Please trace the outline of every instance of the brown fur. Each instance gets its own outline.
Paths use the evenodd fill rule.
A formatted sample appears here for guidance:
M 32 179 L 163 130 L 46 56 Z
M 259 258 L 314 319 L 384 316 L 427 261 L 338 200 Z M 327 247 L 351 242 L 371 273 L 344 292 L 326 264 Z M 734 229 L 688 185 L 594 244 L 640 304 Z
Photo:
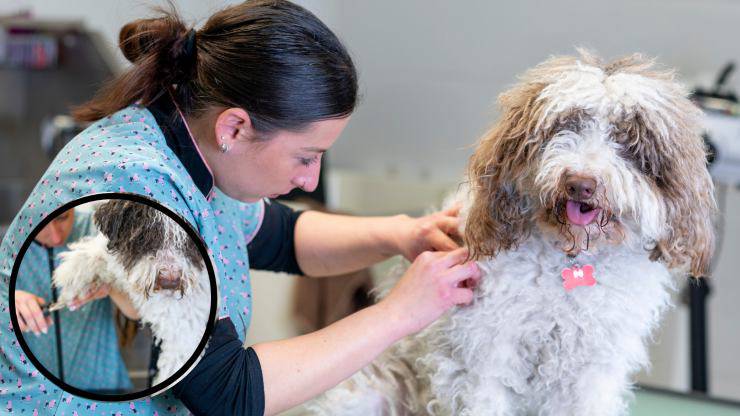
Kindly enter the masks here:
M 94 215 L 94 221 L 102 233 L 109 239 L 108 250 L 117 255 L 126 270 L 130 270 L 144 256 L 153 255 L 160 249 L 171 242 L 165 241 L 165 225 L 162 221 L 172 221 L 170 218 L 165 218 L 153 208 L 141 203 L 125 200 L 110 200 L 97 208 Z M 202 270 L 203 265 L 201 255 L 192 239 L 188 238 L 183 254 L 193 265 Z

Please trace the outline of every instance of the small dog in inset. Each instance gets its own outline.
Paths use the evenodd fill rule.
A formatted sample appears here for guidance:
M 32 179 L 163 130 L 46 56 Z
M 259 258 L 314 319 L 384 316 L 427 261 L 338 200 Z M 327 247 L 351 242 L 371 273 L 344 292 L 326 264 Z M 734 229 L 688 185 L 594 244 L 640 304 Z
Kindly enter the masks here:
M 580 57 L 555 57 L 527 72 L 518 85 L 501 95 L 502 118 L 481 140 L 469 163 L 469 189 L 459 192 L 456 200 L 463 203 L 464 238 L 483 275 L 472 306 L 456 308 L 418 334 L 403 339 L 365 369 L 306 406 L 315 415 L 527 415 L 598 416 L 627 414 L 632 375 L 649 364 L 646 343 L 669 305 L 676 277 L 706 275 L 714 243 L 712 221 L 716 208 L 700 126 L 700 110 L 692 104 L 671 71 L 657 69 L 653 61 L 636 54 L 607 63 L 584 51 Z
M 161 211 L 141 203 L 125 200 L 110 200 L 97 207 L 92 218 L 101 233 L 70 244 L 70 250 L 60 254 L 61 262 L 53 274 L 53 284 L 61 290 L 56 306 L 65 305 L 100 284 L 108 284 L 130 298 L 143 324 L 149 324 L 155 339 L 160 342 L 160 352 L 157 363 L 158 371 L 153 384 L 165 380 L 183 366 L 195 351 L 204 334 L 210 311 L 211 288 L 205 263 L 195 243 L 181 226 Z

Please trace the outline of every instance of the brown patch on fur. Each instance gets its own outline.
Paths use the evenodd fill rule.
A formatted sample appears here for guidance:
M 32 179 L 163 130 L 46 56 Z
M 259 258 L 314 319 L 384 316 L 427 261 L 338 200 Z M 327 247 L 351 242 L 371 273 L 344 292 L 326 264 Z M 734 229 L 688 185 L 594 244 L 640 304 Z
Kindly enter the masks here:
M 544 135 L 536 133 L 536 123 L 544 103 L 535 100 L 546 85 L 542 83 L 525 83 L 501 95 L 499 99 L 503 114 L 501 119 L 481 140 L 469 163 L 468 174 L 474 194 L 474 201 L 467 218 L 465 237 L 472 259 L 496 254 L 501 250 L 507 250 L 513 247 L 526 235 L 530 228 L 530 218 L 531 201 L 519 192 L 522 187 L 517 185 L 528 171 L 528 165 L 535 160 L 545 139 Z
M 608 74 L 623 72 L 637 74 L 661 82 L 660 94 L 664 104 L 656 111 L 641 110 L 616 123 L 617 140 L 623 144 L 642 173 L 653 180 L 663 198 L 670 230 L 666 236 L 659 241 L 651 254 L 652 259 L 665 261 L 670 268 L 688 266 L 690 273 L 695 276 L 706 276 L 709 271 L 710 260 L 714 250 L 714 235 L 712 223 L 717 211 L 713 183 L 706 167 L 707 149 L 701 136 L 700 111 L 686 96 L 685 90 L 676 82 L 674 71 L 658 69 L 654 61 L 636 53 L 603 66 L 604 71 Z
M 714 234 L 712 222 L 716 214 L 713 183 L 706 167 L 707 153 L 704 142 L 700 135 L 699 110 L 684 95 L 675 94 L 664 97 L 669 102 L 661 112 L 643 111 L 615 123 L 616 140 L 624 146 L 624 150 L 635 165 L 662 197 L 665 208 L 669 230 L 652 251 L 651 260 L 664 260 L 669 268 L 687 267 L 693 276 L 706 276 L 709 271 L 710 260 L 714 250 Z
M 108 239 L 108 250 L 117 255 L 123 266 L 128 272 L 144 256 L 153 255 L 160 249 L 171 243 L 166 240 L 166 225 L 163 221 L 174 221 L 161 214 L 155 209 L 144 204 L 132 201 L 114 199 L 100 205 L 95 211 L 94 220 L 99 229 Z M 203 266 L 203 260 L 194 242 L 188 236 L 182 254 L 192 264 L 201 270 Z M 145 288 L 148 293 L 152 288 Z

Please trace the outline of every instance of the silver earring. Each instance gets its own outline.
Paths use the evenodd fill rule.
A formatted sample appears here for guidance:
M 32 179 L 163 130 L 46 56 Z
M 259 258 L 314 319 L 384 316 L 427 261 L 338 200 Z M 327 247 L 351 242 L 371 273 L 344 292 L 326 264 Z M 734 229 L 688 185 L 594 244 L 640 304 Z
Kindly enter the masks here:
M 224 141 L 226 137 L 222 136 L 221 135 L 221 140 L 220 149 L 222 153 L 227 153 L 229 149 L 229 148 Z

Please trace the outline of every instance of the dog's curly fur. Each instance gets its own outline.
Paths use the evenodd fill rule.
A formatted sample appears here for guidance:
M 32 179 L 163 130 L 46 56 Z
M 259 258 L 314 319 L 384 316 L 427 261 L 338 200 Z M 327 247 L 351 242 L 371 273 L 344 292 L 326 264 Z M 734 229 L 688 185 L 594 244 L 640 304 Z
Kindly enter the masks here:
M 652 60 L 636 54 L 608 63 L 583 50 L 578 57 L 554 57 L 525 73 L 520 83 L 500 96 L 502 117 L 480 141 L 469 164 L 469 186 L 452 199 L 463 202 L 464 238 L 484 274 L 472 305 L 452 310 L 422 332 L 403 339 L 365 369 L 307 406 L 311 413 L 326 415 L 622 415 L 627 413 L 632 374 L 649 365 L 646 343 L 668 306 L 676 276 L 706 276 L 714 241 L 712 221 L 716 208 L 699 122 L 700 111 L 691 103 L 671 71 L 660 70 Z M 569 260 L 594 266 L 597 285 L 564 290 L 561 271 L 570 265 Z M 575 176 L 594 179 L 593 195 L 575 200 L 565 184 Z M 584 225 L 572 220 L 569 203 L 589 212 L 596 209 L 594 219 Z
M 210 284 L 204 261 L 195 244 L 183 228 L 161 211 L 138 202 L 115 199 L 97 206 L 93 219 L 101 233 L 70 244 L 70 250 L 60 254 L 61 260 L 53 275 L 54 285 L 61 289 L 57 304 L 65 305 L 96 285 L 107 284 L 128 295 L 139 315 L 141 324 L 149 324 L 160 348 L 157 364 L 158 372 L 153 380 L 155 384 L 165 380 L 181 368 L 193 354 L 204 334 L 210 310 Z M 179 277 L 176 284 L 164 284 L 160 278 L 162 273 Z

